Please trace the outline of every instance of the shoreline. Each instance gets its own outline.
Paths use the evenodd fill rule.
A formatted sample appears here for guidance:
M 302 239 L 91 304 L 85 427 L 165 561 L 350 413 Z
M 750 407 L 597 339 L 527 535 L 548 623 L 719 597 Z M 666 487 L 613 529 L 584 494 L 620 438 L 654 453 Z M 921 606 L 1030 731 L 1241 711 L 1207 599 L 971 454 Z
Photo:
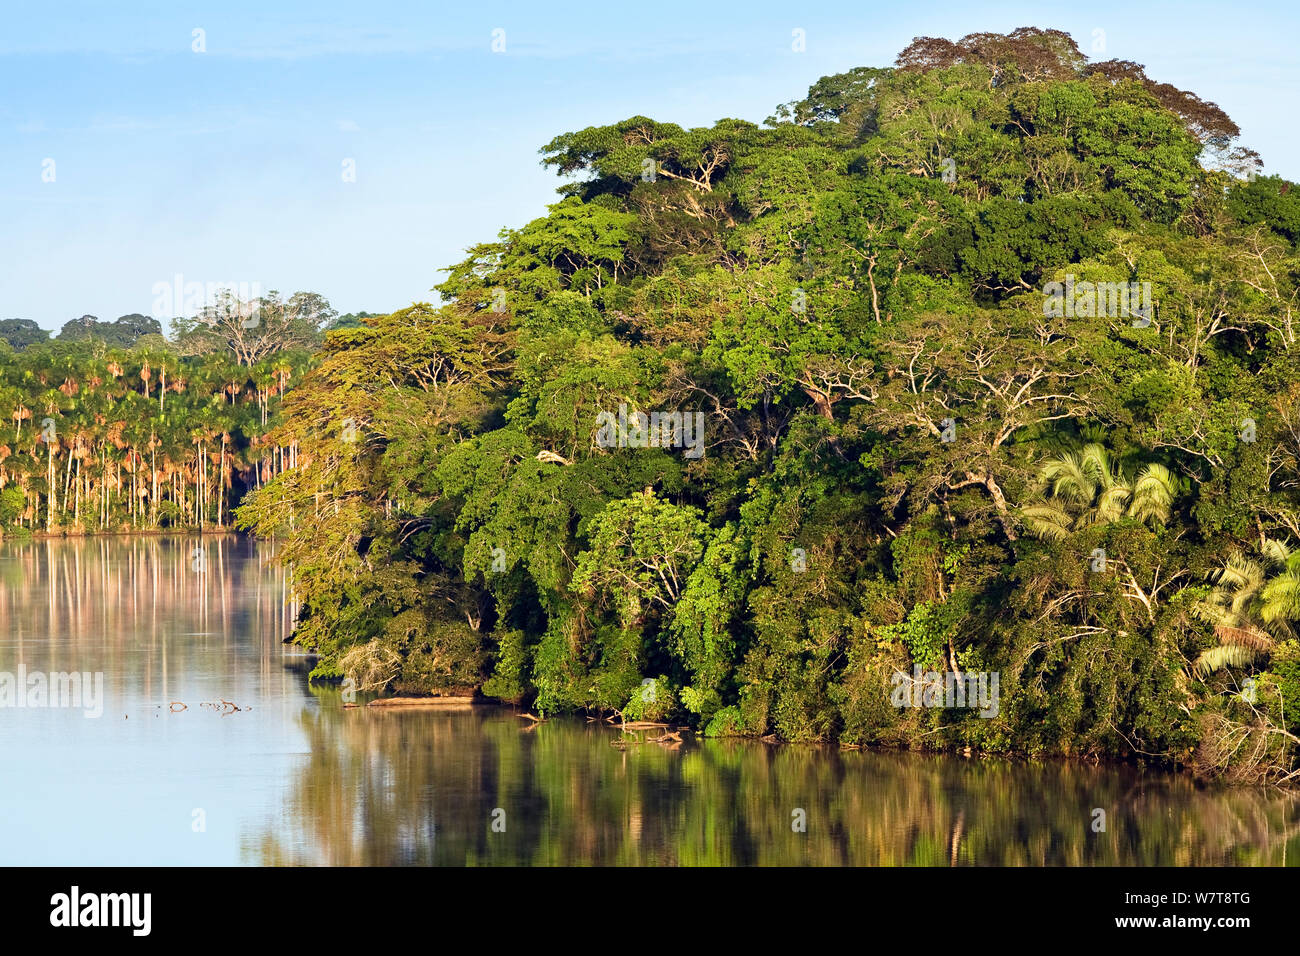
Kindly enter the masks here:
M 538 720 L 512 702 L 478 696 L 400 696 L 374 698 L 364 703 L 344 703 L 342 709 L 380 712 L 502 710 L 511 710 L 516 718 L 530 718 L 530 723 L 520 725 L 524 731 L 551 720 L 590 723 L 629 735 L 658 729 L 673 735 L 689 734 L 696 743 L 734 741 L 778 747 L 797 747 L 837 754 L 854 753 L 888 754 L 1003 762 L 1018 765 L 1071 765 L 1096 769 L 1121 767 L 1145 774 L 1151 773 L 1186 779 L 1200 788 L 1222 790 L 1267 790 L 1300 796 L 1300 788 L 1260 781 L 1232 781 L 1199 774 L 1185 763 L 1165 764 L 1137 757 L 1129 758 L 1114 755 L 1032 754 L 1020 751 L 993 752 L 966 747 L 912 747 L 901 744 L 851 744 L 834 741 L 791 741 L 771 735 L 759 736 L 738 734 L 707 736 L 687 725 L 670 722 L 631 722 L 585 717 L 580 713 L 563 713 Z M 644 744 L 665 742 L 649 738 L 638 742 Z M 666 742 L 670 748 L 684 741 L 677 739 Z
M 99 537 L 123 538 L 138 537 L 226 536 L 236 536 L 259 540 L 274 540 L 269 538 L 261 538 L 239 529 L 207 526 L 182 529 L 139 529 L 119 531 L 109 530 L 81 531 L 27 531 L 17 535 L 12 531 L 0 531 L 0 541 L 11 540 L 54 540 L 59 539 L 80 540 Z
M 981 750 L 965 745 L 936 746 L 901 743 L 850 743 L 834 739 L 807 741 L 788 740 L 774 735 L 733 734 L 709 736 L 688 725 L 671 722 L 662 725 L 664 729 L 676 733 L 688 733 L 698 740 L 742 740 L 773 745 L 801 745 L 838 751 L 899 752 L 959 757 L 966 759 L 1001 759 L 1021 763 L 1060 763 L 1125 766 L 1187 778 L 1202 786 L 1276 790 L 1288 793 L 1300 793 L 1300 783 L 1293 785 L 1266 780 L 1231 780 L 1197 771 L 1191 762 L 1175 760 L 1162 761 L 1136 755 L 1059 753 L 1030 754 L 1019 750 L 993 751 Z M 94 538 L 246 539 L 252 541 L 275 541 L 237 528 L 206 526 L 187 529 L 147 529 L 76 532 L 56 531 L 37 531 L 22 535 L 0 534 L 0 543 L 63 540 L 84 541 Z M 475 695 L 460 693 L 435 696 L 405 694 L 373 698 L 365 703 L 343 704 L 344 709 L 374 708 L 376 712 L 513 708 L 522 716 L 518 703 Z M 614 728 L 624 727 L 617 721 L 598 717 L 587 719 Z M 578 711 L 553 715 L 561 719 L 582 719 L 584 714 Z M 316 652 L 303 649 L 303 659 L 317 658 Z M 628 731 L 643 729 L 628 723 Z

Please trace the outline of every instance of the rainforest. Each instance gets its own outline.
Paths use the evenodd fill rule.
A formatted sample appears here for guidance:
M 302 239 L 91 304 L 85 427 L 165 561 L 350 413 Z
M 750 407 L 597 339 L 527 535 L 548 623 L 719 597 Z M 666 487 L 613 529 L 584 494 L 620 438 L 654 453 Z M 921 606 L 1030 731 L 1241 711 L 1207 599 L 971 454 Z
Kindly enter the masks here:
M 1065 32 L 1028 29 L 912 42 L 893 63 L 824 77 L 764 120 L 727 118 L 697 129 L 639 116 L 557 135 L 539 153 L 561 182 L 548 214 L 469 249 L 436 286 L 437 301 L 343 322 L 314 294 L 222 305 L 122 345 L 97 326 L 67 340 L 0 343 L 0 528 L 6 536 L 231 527 L 275 540 L 301 606 L 292 640 L 313 655 L 312 679 L 384 694 L 478 696 L 548 715 L 669 723 L 711 736 L 990 753 L 1134 759 L 1242 783 L 1300 782 L 1300 250 L 1300 192 L 1269 175 L 1224 110 L 1125 61 L 1091 61 Z M 900 679 L 919 686 L 914 705 L 898 705 Z M 967 707 L 951 700 L 964 687 L 982 689 Z

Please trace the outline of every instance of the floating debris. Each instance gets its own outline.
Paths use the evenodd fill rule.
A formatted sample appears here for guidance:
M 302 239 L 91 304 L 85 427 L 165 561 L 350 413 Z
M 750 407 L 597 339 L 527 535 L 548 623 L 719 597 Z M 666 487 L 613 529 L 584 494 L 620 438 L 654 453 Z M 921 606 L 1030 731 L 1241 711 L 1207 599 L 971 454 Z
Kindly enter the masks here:
M 210 710 L 225 716 L 238 712 L 252 709 L 251 707 L 241 708 L 232 701 L 228 701 L 223 698 L 216 701 L 200 702 L 197 706 L 201 708 Z M 179 713 L 190 709 L 186 703 L 179 701 L 172 701 L 168 704 L 170 713 Z
M 657 722 L 642 721 L 621 724 L 622 734 L 610 740 L 611 745 L 624 750 L 630 745 L 658 744 L 666 749 L 676 751 L 682 747 L 684 728 Z M 650 731 L 657 729 L 663 732 L 655 736 L 650 736 Z
M 223 716 L 232 714 L 241 710 L 234 702 L 221 699 L 219 701 L 211 702 L 201 702 L 198 706 L 218 712 Z

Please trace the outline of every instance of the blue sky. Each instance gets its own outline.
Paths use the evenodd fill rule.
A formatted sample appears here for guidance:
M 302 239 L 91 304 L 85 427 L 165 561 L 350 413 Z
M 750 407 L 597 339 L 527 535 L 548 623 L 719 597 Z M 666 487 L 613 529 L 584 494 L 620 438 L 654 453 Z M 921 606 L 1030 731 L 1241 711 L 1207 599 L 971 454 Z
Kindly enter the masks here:
M 558 133 L 641 114 L 692 127 L 730 116 L 762 122 L 776 104 L 800 97 L 819 77 L 861 65 L 887 65 L 914 36 L 1009 30 L 1026 25 L 1064 29 L 1095 59 L 1136 59 L 1153 76 L 1219 103 L 1243 128 L 1242 142 L 1262 152 L 1266 171 L 1300 180 L 1293 98 L 1300 85 L 1300 63 L 1291 50 L 1300 16 L 1290 4 L 971 3 L 767 2 L 668 5 L 656 3 L 395 3 L 388 0 L 187 4 L 155 2 L 24 4 L 6 0 L 0 15 L 0 318 L 23 317 L 55 330 L 73 316 L 150 312 L 158 282 L 225 282 L 321 292 L 341 311 L 387 311 L 432 298 L 440 268 L 460 259 L 465 248 L 543 213 L 559 181 L 538 163 L 538 148 Z M 343 182 L 343 161 L 355 162 L 356 182 Z M 807 36 L 803 53 L 791 49 L 796 27 Z M 504 30 L 505 52 L 491 49 L 496 29 Z M 195 30 L 201 30 L 205 52 L 194 52 Z M 53 182 L 42 179 L 53 159 Z

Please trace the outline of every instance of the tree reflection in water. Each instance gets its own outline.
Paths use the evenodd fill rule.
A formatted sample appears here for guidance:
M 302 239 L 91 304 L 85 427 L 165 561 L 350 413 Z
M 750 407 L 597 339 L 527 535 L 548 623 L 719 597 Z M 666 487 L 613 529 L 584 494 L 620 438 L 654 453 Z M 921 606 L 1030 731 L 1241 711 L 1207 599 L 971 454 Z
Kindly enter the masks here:
M 688 738 L 672 748 L 647 742 L 616 748 L 617 728 L 560 718 L 535 727 L 503 708 L 455 712 L 343 709 L 337 691 L 307 686 L 302 653 L 283 644 L 297 609 L 273 542 L 206 536 L 1 543 L 0 557 L 0 669 L 103 671 L 111 720 L 87 721 L 77 712 L 7 711 L 0 729 L 13 780 L 46 779 L 54 797 L 14 790 L 1 831 L 35 862 L 157 860 L 181 863 L 478 864 L 1245 865 L 1300 863 L 1298 798 L 1274 792 L 1201 788 L 1188 778 L 1131 768 L 987 760 Z M 192 807 L 205 807 L 211 828 L 201 836 L 190 831 Z M 224 716 L 201 705 L 219 698 L 239 703 L 240 712 Z M 71 835 L 57 847 L 27 837 L 62 829 Z M 1106 832 L 1091 832 L 1095 808 L 1106 810 Z M 805 811 L 807 832 L 792 832 L 794 811 Z M 493 811 L 504 810 L 505 832 L 492 831 Z M 97 769 L 88 777 L 80 769 L 90 754 Z M 179 714 L 168 709 L 174 699 L 191 705 Z M 194 548 L 203 549 L 203 570 L 195 569 Z
M 321 691 L 321 705 L 300 715 L 312 752 L 291 788 L 283 817 L 243 847 L 245 862 L 274 864 L 747 865 L 1281 865 L 1300 862 L 1300 809 L 1295 798 L 1273 792 L 1203 788 L 1188 778 L 1128 768 L 970 759 L 908 753 L 854 752 L 729 740 L 690 741 L 676 750 L 653 744 L 613 747 L 617 729 L 575 720 L 553 720 L 533 729 L 508 711 L 492 709 L 453 712 L 342 710 L 335 695 Z M 1093 808 L 1106 810 L 1106 832 L 1093 833 Z M 792 831 L 795 809 L 806 811 L 807 832 Z M 504 810 L 504 832 L 492 831 L 494 810 Z

